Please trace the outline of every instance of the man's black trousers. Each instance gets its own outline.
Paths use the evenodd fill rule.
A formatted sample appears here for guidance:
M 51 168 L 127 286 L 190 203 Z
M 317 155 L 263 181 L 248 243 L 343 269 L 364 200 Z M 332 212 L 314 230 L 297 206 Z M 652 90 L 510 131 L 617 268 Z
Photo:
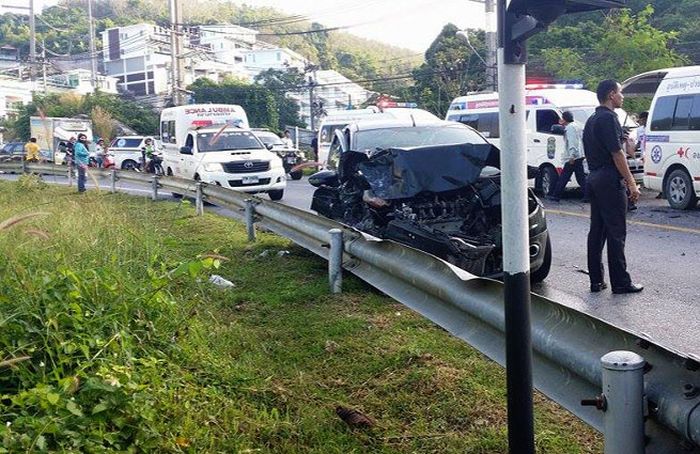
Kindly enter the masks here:
M 559 176 L 556 186 L 552 195 L 555 199 L 559 199 L 562 197 L 566 187 L 572 175 L 575 173 L 577 182 L 584 191 L 584 195 L 583 196 L 584 200 L 589 198 L 588 196 L 586 184 L 586 176 L 583 164 L 584 159 L 581 158 L 574 161 L 574 165 L 567 161 L 564 166 L 562 172 Z
M 591 285 L 604 282 L 604 268 L 602 262 L 602 250 L 607 240 L 607 252 L 611 286 L 614 288 L 627 286 L 632 282 L 626 270 L 625 248 L 626 232 L 627 196 L 624 183 L 617 170 L 613 167 L 605 167 L 591 171 L 587 179 L 587 190 L 591 205 L 591 220 L 588 238 L 588 268 Z

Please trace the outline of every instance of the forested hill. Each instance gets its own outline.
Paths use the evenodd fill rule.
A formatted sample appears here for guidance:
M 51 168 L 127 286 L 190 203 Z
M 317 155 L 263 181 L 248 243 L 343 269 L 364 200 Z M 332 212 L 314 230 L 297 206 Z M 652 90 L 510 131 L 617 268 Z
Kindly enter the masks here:
M 341 30 L 328 30 L 323 24 L 313 23 L 303 16 L 288 15 L 271 8 L 257 8 L 212 0 L 194 0 L 183 2 L 185 22 L 189 24 L 202 24 L 225 23 L 239 24 L 259 31 L 261 40 L 289 48 L 320 64 L 323 69 L 336 69 L 355 81 L 407 74 L 421 62 L 424 57 L 412 51 L 357 37 Z M 88 51 L 88 24 L 84 0 L 64 0 L 58 5 L 44 10 L 37 20 L 38 40 L 45 39 L 49 55 L 56 58 Z M 101 49 L 100 32 L 111 27 L 146 22 L 169 26 L 167 0 L 95 0 L 94 12 L 98 39 L 98 49 Z M 20 48 L 23 57 L 28 54 L 29 29 L 26 16 L 7 14 L 0 16 L 0 45 L 8 44 Z M 332 14 L 327 6 L 320 13 Z

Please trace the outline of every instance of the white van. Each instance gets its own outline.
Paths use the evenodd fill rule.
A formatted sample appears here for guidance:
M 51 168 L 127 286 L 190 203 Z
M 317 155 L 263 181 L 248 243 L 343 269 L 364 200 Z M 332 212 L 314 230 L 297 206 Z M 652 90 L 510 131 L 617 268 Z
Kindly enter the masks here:
M 246 112 L 239 106 L 222 104 L 202 104 L 166 108 L 161 112 L 160 129 L 163 148 L 164 167 L 166 174 L 192 179 L 251 193 L 266 192 L 273 201 L 282 199 L 286 185 L 286 177 L 282 162 L 278 155 L 268 150 L 249 128 Z
M 633 77 L 622 83 L 624 96 L 653 96 L 646 128 L 646 138 L 642 140 L 645 169 L 644 183 L 646 187 L 663 192 L 670 206 L 677 209 L 691 209 L 696 206 L 700 195 L 700 66 L 691 66 L 650 71 Z
M 575 120 L 583 127 L 598 105 L 596 94 L 590 91 L 581 89 L 581 85 L 527 85 L 526 90 L 526 117 L 528 165 L 540 168 L 539 176 L 535 180 L 535 188 L 544 194 L 549 194 L 555 185 L 562 168 L 561 154 L 565 147 L 563 135 L 552 133 L 552 126 L 558 124 L 564 111 L 571 111 Z M 487 139 L 496 146 L 500 145 L 498 93 L 492 92 L 458 97 L 451 104 L 445 119 L 466 124 L 481 132 Z M 628 157 L 628 164 L 635 179 L 641 182 L 643 178 L 643 162 L 639 156 L 633 159 Z M 631 117 L 622 109 L 616 109 L 621 124 L 629 128 L 632 136 L 636 137 L 635 129 L 637 125 Z M 566 187 L 578 187 L 578 182 L 573 178 Z

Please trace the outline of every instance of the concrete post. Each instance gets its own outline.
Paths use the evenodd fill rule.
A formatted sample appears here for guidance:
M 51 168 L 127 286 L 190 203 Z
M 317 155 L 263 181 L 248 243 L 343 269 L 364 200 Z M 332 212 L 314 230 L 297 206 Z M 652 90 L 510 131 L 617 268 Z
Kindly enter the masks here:
M 116 169 L 112 169 L 111 171 L 110 178 L 110 188 L 112 194 L 116 193 L 116 187 L 117 173 Z
M 255 235 L 254 216 L 255 212 L 254 203 L 252 199 L 247 199 L 245 209 L 245 218 L 247 231 L 248 241 L 251 242 L 255 242 Z
M 342 259 L 344 247 L 343 242 L 343 232 L 339 229 L 329 229 L 330 240 L 329 261 L 328 260 L 329 272 L 329 282 L 331 293 L 337 294 L 342 292 Z
M 196 196 L 195 203 L 196 213 L 198 216 L 202 216 L 204 212 L 203 199 L 203 191 L 202 184 L 203 183 L 200 182 L 196 183 Z
M 601 357 L 603 394 L 605 398 L 606 405 L 604 417 L 605 454 L 644 454 L 645 450 L 644 421 L 644 381 L 643 377 L 645 361 L 641 356 L 633 352 L 625 351 L 613 351 Z
M 152 179 L 152 201 L 157 201 L 158 197 L 158 177 L 154 175 Z

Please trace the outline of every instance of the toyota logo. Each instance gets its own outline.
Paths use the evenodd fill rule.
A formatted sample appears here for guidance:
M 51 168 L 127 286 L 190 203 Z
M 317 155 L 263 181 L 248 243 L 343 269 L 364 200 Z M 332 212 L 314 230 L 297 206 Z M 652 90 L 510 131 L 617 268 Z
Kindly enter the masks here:
M 251 161 L 247 161 L 244 163 L 244 167 L 247 169 L 250 169 L 254 167 L 254 163 Z

